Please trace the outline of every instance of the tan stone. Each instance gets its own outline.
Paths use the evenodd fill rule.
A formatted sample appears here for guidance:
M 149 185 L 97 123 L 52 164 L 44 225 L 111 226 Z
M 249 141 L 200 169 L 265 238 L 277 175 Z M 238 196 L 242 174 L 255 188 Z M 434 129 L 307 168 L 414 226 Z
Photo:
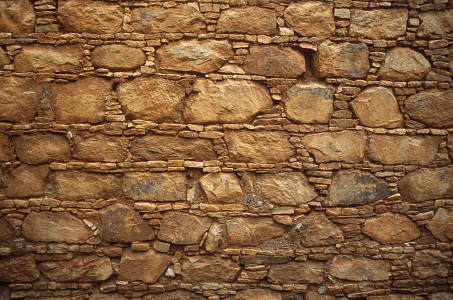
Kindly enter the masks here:
M 0 67 L 6 65 L 10 63 L 10 59 L 9 58 L 3 50 L 3 49 L 0 48 Z M 1 2 L 0 4 L 1 6 Z
M 23 162 L 30 164 L 39 164 L 49 162 L 67 162 L 71 157 L 71 150 L 68 139 L 64 135 L 48 133 L 46 134 L 27 134 L 13 137 L 13 140 L 17 157 Z
M 112 136 L 99 134 L 94 134 L 96 135 L 82 137 L 78 136 L 74 136 L 74 157 L 80 160 L 87 161 L 118 162 L 126 160 L 127 155 L 126 153 L 129 143 L 129 139 L 125 137 Z
M 417 251 L 413 254 L 411 271 L 412 276 L 423 279 L 434 277 L 446 278 L 448 276 L 450 268 L 450 261 L 452 257 L 451 252 L 442 252 L 438 250 L 421 250 Z
M 41 89 L 29 78 L 7 77 L 2 76 L 0 79 L 0 122 L 26 123 L 32 121 L 36 115 L 38 104 L 41 94 Z
M 428 60 L 421 54 L 409 48 L 404 48 L 398 47 L 389 51 L 386 56 L 383 64 L 379 70 L 378 75 L 380 79 L 387 80 L 402 81 L 421 80 L 428 74 L 431 69 L 431 66 Z
M 406 25 L 408 17 L 408 9 L 403 9 L 396 8 L 392 9 L 384 9 L 362 10 L 352 10 L 350 30 L 350 35 L 372 39 L 394 39 L 405 34 L 406 30 Z
M 305 247 L 320 246 L 325 246 L 340 243 L 344 241 L 344 237 L 342 231 L 334 224 L 322 213 L 312 212 L 305 217 L 296 219 L 296 222 L 298 222 L 297 227 L 301 226 L 299 230 L 302 242 Z
M 362 232 L 374 239 L 383 244 L 392 243 L 401 243 L 411 241 L 420 237 L 420 231 L 415 223 L 411 221 L 408 217 L 399 214 L 388 212 L 366 220 L 364 226 L 363 224 Z
M 354 257 L 343 255 L 339 255 L 334 257 L 331 263 L 330 268 L 330 274 L 335 277 L 354 281 L 381 281 L 391 279 L 390 266 L 389 262 L 381 260 L 376 260 L 370 259 L 363 257 Z
M 0 32 L 23 33 L 30 33 L 34 31 L 35 17 L 33 5 L 31 1 L 27 0 L 16 0 L 12 1 L 0 1 Z
M 228 246 L 256 246 L 266 241 L 280 236 L 285 233 L 284 227 L 275 223 L 272 218 L 263 217 L 259 218 L 235 218 L 231 219 L 226 222 L 227 227 L 228 241 Z
M 28 239 L 34 242 L 56 242 L 79 243 L 83 243 L 93 234 L 89 227 L 86 225 L 79 219 L 66 212 L 57 212 L 46 211 L 38 213 L 32 212 L 25 218 L 22 228 L 22 234 Z
M 250 74 L 254 74 L 271 77 L 296 78 L 305 73 L 305 58 L 301 53 L 288 47 L 264 46 L 253 46 L 249 48 L 250 54 L 246 56 L 244 66 L 244 71 Z
M 447 138 L 447 148 L 449 149 L 449 153 L 450 159 L 453 159 L 453 134 L 449 134 Z
M 423 201 L 453 197 L 453 168 L 437 168 L 435 169 L 421 169 L 410 173 L 398 181 L 398 188 L 404 201 L 413 202 L 423 202 Z
M 184 118 L 187 122 L 192 123 L 249 123 L 261 110 L 272 107 L 272 101 L 268 90 L 263 86 L 254 82 L 242 80 L 227 80 L 216 82 L 206 79 L 198 79 L 193 86 L 194 93 L 189 96 L 184 112 Z
M 12 150 L 10 146 L 10 141 L 7 135 L 0 133 L 0 162 L 3 161 L 9 161 L 12 153 Z
M 403 125 L 403 117 L 400 111 L 396 98 L 390 89 L 382 87 L 373 87 L 367 89 L 359 94 L 351 103 L 354 112 L 358 117 L 361 124 L 370 127 L 376 127 L 395 128 Z
M 142 77 L 120 84 L 117 89 L 117 93 L 118 99 L 127 118 L 130 119 L 141 119 L 159 122 L 177 122 L 181 121 L 182 116 L 183 100 L 185 96 L 185 92 L 184 88 L 174 81 L 160 78 Z
M 90 294 L 90 300 L 126 300 L 129 298 L 127 298 L 122 295 L 118 293 L 105 293 L 100 291 L 96 291 Z M 63 299 L 54 299 L 57 300 L 65 300 Z
M 234 298 L 234 300 L 282 300 L 282 295 L 278 292 L 265 289 L 245 289 L 247 290 L 242 290 L 237 292 Z
M 27 254 L 22 256 L 9 256 L 0 258 L 0 282 L 30 282 L 34 281 L 39 278 L 39 272 L 35 260 L 34 256 L 31 254 Z
M 451 300 L 453 297 L 453 293 L 447 292 L 439 292 L 429 295 L 428 298 L 430 300 Z M 423 300 L 421 299 L 416 299 L 419 300 Z
M 100 231 L 100 236 L 105 240 L 111 242 L 121 242 L 125 243 L 132 242 L 145 241 L 154 239 L 154 233 L 153 229 L 138 213 L 128 206 L 121 204 L 114 204 L 100 211 L 101 224 Z
M 225 131 L 225 140 L 228 147 L 230 157 L 233 162 L 250 162 L 273 163 L 286 162 L 294 154 L 294 150 L 288 140 L 289 138 L 289 134 L 285 132 L 274 131 L 260 132 L 255 132 L 242 130 L 240 131 Z
M 419 296 L 402 294 L 392 294 L 388 295 L 370 296 L 367 297 L 367 300 L 423 300 L 423 297 Z
M 232 8 L 222 11 L 216 27 L 218 33 L 239 33 L 256 34 L 271 35 L 276 33 L 276 14 L 274 10 L 257 7 L 248 7 L 246 8 Z
M 146 60 L 146 55 L 141 49 L 137 48 L 130 47 L 125 45 L 104 45 L 96 48 L 91 54 L 92 63 L 94 67 L 99 68 L 106 68 L 115 71 L 122 71 L 133 70 L 144 64 Z
M 215 252 L 222 248 L 226 243 L 227 239 L 227 235 L 226 228 L 224 224 L 217 223 L 213 223 L 209 229 L 205 243 L 205 248 L 209 253 Z
M 453 240 L 453 209 L 439 208 L 433 218 L 426 227 L 433 235 L 435 237 L 443 242 L 449 242 L 449 240 Z
M 202 14 L 201 14 L 197 3 L 190 3 L 186 4 L 183 4 L 173 8 L 164 8 L 155 6 L 151 6 L 144 8 L 136 8 L 132 10 L 131 19 L 132 25 L 136 31 L 144 33 L 178 32 L 198 32 L 206 28 L 205 20 Z
M 271 283 L 280 284 L 310 283 L 319 284 L 323 282 L 324 270 L 325 265 L 321 262 L 311 261 L 307 261 L 303 262 L 291 262 L 284 264 L 272 264 L 267 277 Z
M 185 213 L 173 211 L 165 213 L 161 223 L 160 229 L 158 235 L 158 239 L 180 245 L 189 244 L 198 244 L 207 230 L 211 227 L 212 219 L 205 217 L 199 217 Z
M 401 136 L 379 135 L 372 135 L 369 142 L 369 149 L 368 154 L 370 158 L 384 164 L 405 164 L 428 165 L 434 160 L 438 152 L 439 143 L 440 141 L 438 137 Z
M 172 257 L 168 255 L 156 252 L 152 249 L 145 252 L 133 252 L 129 250 L 124 251 L 119 267 L 118 280 L 131 281 L 142 281 L 146 283 L 155 283 L 165 271 L 170 263 L 171 263 Z
M 286 9 L 284 13 L 284 20 L 288 23 L 290 28 L 294 29 L 298 33 L 303 36 L 329 36 L 334 35 L 335 29 L 335 25 L 333 11 L 333 5 L 329 3 L 311 1 L 307 2 L 299 2 L 291 3 Z
M 159 70 L 167 70 L 193 72 L 204 73 L 209 73 L 217 70 L 233 56 L 233 51 L 229 41 L 211 40 L 183 40 L 177 42 L 168 44 L 161 47 L 156 51 L 156 65 Z
M 336 161 L 341 161 L 349 163 L 354 163 L 362 161 L 364 155 L 366 139 L 366 135 L 362 132 L 348 131 L 343 131 L 341 132 L 331 132 L 315 134 L 309 134 L 302 139 L 302 143 L 309 152 L 312 153 L 317 163 Z
M 38 197 L 44 195 L 44 190 L 46 179 L 49 173 L 49 169 L 47 165 L 33 166 L 22 164 L 20 166 L 12 171 L 8 178 L 9 184 L 5 190 L 7 197 Z
M 284 105 L 287 116 L 290 120 L 301 123 L 328 123 L 329 120 L 333 112 L 333 96 L 334 90 L 330 87 L 316 83 L 310 83 L 306 84 L 302 83 L 298 83 L 287 90 L 287 91 L 284 97 Z
M 188 291 L 184 290 L 175 290 L 177 291 L 173 291 L 156 294 L 149 294 L 144 296 L 142 300 L 205 300 L 206 298 L 193 292 Z
M 3 246 L 9 246 L 11 242 L 15 239 L 15 233 L 14 229 L 6 219 L 7 218 L 1 217 L 0 220 L 0 229 L 1 227 L 0 234 L 0 245 Z
M 53 109 L 55 113 L 55 118 L 57 122 L 68 123 L 82 123 L 86 122 L 91 123 L 95 123 L 102 122 L 104 118 L 104 114 L 106 110 L 106 99 L 110 96 L 112 84 L 111 82 L 101 78 L 92 77 L 94 78 L 84 78 L 72 83 L 62 84 L 53 84 L 49 90 L 49 97 L 52 103 Z
M 305 300 L 344 300 L 347 298 L 338 298 L 334 296 L 330 295 L 320 294 L 316 291 L 307 291 L 305 294 Z
M 183 282 L 199 283 L 202 282 L 233 282 L 240 270 L 240 267 L 238 263 L 228 259 L 224 259 L 216 256 L 186 256 L 182 261 L 181 265 L 182 267 L 182 274 Z
M 124 174 L 124 179 L 123 188 L 125 197 L 135 200 L 162 201 L 186 201 L 186 179 L 184 174 L 176 172 L 168 173 L 155 173 L 133 172 Z
M 116 33 L 121 31 L 123 19 L 123 10 L 119 4 L 115 3 L 91 0 L 65 0 L 60 2 L 59 0 L 57 14 L 59 23 L 65 32 L 86 32 L 96 34 Z
M 453 9 L 446 9 L 448 10 L 438 11 L 421 12 L 419 15 L 421 23 L 416 34 L 422 37 L 430 39 L 437 39 L 441 38 L 452 39 L 453 37 Z
M 119 178 L 116 175 L 92 173 L 79 171 L 57 171 L 54 175 L 53 182 L 56 192 L 57 197 L 62 200 L 83 200 L 89 198 L 94 198 L 98 199 L 102 198 L 106 199 L 114 197 L 119 194 L 120 188 Z
M 442 91 L 438 90 L 432 90 L 430 91 L 423 91 L 409 97 L 404 103 L 405 107 L 405 111 L 410 117 L 410 118 L 423 123 L 431 127 L 453 127 L 453 93 L 449 90 Z
M 231 173 L 217 173 L 215 174 L 208 174 L 200 178 L 199 182 L 202 189 L 206 196 L 209 203 L 218 204 L 235 204 L 242 203 L 243 199 L 243 194 L 239 179 L 235 174 Z

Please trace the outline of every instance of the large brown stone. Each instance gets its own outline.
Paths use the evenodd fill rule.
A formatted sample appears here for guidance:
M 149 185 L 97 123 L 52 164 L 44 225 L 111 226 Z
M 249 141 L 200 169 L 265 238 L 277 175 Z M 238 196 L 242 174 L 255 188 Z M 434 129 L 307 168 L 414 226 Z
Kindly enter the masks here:
M 383 244 L 392 243 L 401 243 L 411 241 L 420 237 L 420 231 L 415 223 L 407 217 L 396 213 L 388 212 L 366 220 L 364 226 L 363 224 L 362 232 L 374 239 Z
M 206 79 L 198 79 L 193 86 L 194 93 L 189 96 L 184 112 L 184 119 L 190 123 L 249 123 L 261 110 L 272 107 L 272 101 L 268 90 L 263 86 L 254 82 L 242 80 L 227 80 L 216 82 Z
M 309 134 L 302 139 L 302 143 L 309 152 L 312 153 L 317 163 L 336 161 L 341 161 L 349 163 L 354 163 L 362 161 L 364 155 L 366 139 L 366 135 L 362 132 L 348 131 L 343 131 L 341 132 L 330 132 L 315 134 Z
M 423 279 L 434 277 L 439 277 L 444 278 L 448 277 L 450 269 L 450 261 L 452 257 L 451 252 L 442 252 L 438 250 L 421 250 L 417 251 L 413 254 L 412 263 L 411 274 L 415 277 Z
M 423 300 L 424 298 L 420 296 L 411 295 L 403 294 L 389 294 L 389 295 L 369 296 L 368 295 L 367 300 Z
M 284 97 L 284 105 L 286 114 L 289 120 L 301 123 L 328 123 L 333 111 L 333 96 L 334 90 L 330 87 L 316 83 L 297 83 L 297 84 L 288 89 Z
M 120 84 L 117 89 L 117 93 L 118 99 L 127 118 L 130 119 L 141 119 L 159 122 L 177 122 L 181 121 L 182 116 L 183 100 L 185 96 L 185 89 L 174 81 L 161 78 L 142 77 Z
M 1 227 L 0 234 L 0 246 L 9 246 L 12 241 L 13 241 L 15 237 L 15 233 L 14 229 L 6 219 L 7 218 L 1 217 L 0 220 L 0 229 Z
M 30 282 L 34 281 L 39 278 L 39 271 L 36 264 L 34 256 L 32 254 L 28 254 L 23 256 L 11 256 L 0 258 L 0 282 Z
M 265 289 L 260 289 L 256 288 L 258 289 L 250 289 L 242 290 L 237 292 L 234 298 L 234 300 L 282 300 L 282 295 L 278 292 L 273 291 Z
M 39 100 L 41 96 L 41 90 L 30 78 L 8 77 L 1 76 L 0 79 L 0 122 L 26 123 L 32 121 L 36 114 Z
M 149 294 L 144 296 L 142 300 L 203 300 L 208 299 L 196 293 L 185 290 L 175 290 L 177 291 L 173 291 L 156 294 Z
M 218 33 L 239 33 L 273 35 L 276 31 L 276 14 L 274 10 L 257 7 L 248 7 L 246 8 L 232 8 L 222 11 L 216 27 Z
M 46 179 L 49 173 L 49 168 L 47 165 L 33 166 L 21 164 L 18 168 L 14 169 L 8 177 L 9 184 L 5 190 L 7 197 L 13 198 L 16 197 L 38 197 L 44 195 L 44 191 Z
M 447 292 L 439 292 L 429 295 L 428 298 L 430 300 L 451 300 L 453 297 L 453 293 Z M 416 299 L 419 300 L 423 300 L 421 299 Z
M 328 197 L 323 203 L 324 206 L 338 206 L 361 205 L 383 199 L 387 198 L 390 194 L 390 190 L 388 184 L 383 181 L 379 180 L 371 174 L 356 170 L 349 170 L 345 171 L 340 171 L 333 179 L 329 189 Z
M 0 32 L 23 33 L 30 33 L 34 31 L 35 17 L 33 5 L 31 1 L 27 0 L 16 0 L 12 1 L 0 1 Z
M 183 4 L 173 8 L 165 8 L 154 6 L 143 8 L 136 8 L 132 10 L 131 19 L 132 25 L 136 31 L 144 33 L 178 32 L 198 32 L 206 27 L 205 21 L 203 16 L 200 12 L 197 3 L 190 3 L 188 4 Z
M 378 75 L 380 79 L 389 80 L 400 81 L 423 80 L 432 68 L 428 60 L 421 54 L 409 48 L 404 48 L 398 47 L 389 51 L 386 56 L 383 64 L 379 70 Z
M 384 164 L 405 164 L 428 165 L 434 160 L 437 154 L 440 140 L 438 137 L 401 136 L 379 135 L 372 135 L 369 142 L 369 149 L 368 154 L 370 158 Z
M 233 282 L 240 271 L 240 267 L 238 263 L 228 259 L 224 259 L 216 256 L 186 256 L 182 261 L 181 265 L 182 267 L 182 277 L 184 282 L 198 283 L 203 282 Z
M 422 169 L 409 173 L 398 182 L 398 188 L 404 201 L 413 202 L 422 202 L 428 200 L 447 198 L 453 198 L 453 168 L 439 168 L 437 169 Z
M 227 221 L 228 245 L 231 246 L 256 246 L 266 241 L 280 236 L 285 233 L 284 227 L 275 223 L 271 218 L 264 217 L 260 218 L 234 218 Z
M 303 262 L 291 262 L 284 264 L 272 264 L 267 277 L 271 283 L 280 284 L 310 283 L 319 284 L 323 282 L 324 270 L 324 263 L 320 262 L 312 261 L 307 261 Z
M 206 196 L 209 203 L 220 204 L 235 204 L 242 203 L 243 198 L 243 194 L 239 179 L 234 173 L 217 173 L 213 174 L 208 174 L 202 177 L 199 181 L 201 187 Z
M 296 219 L 298 227 L 300 226 L 300 234 L 303 245 L 307 247 L 318 246 L 325 246 L 340 243 L 344 241 L 344 237 L 342 231 L 334 224 L 322 213 L 312 212 L 308 216 Z
M 0 48 L 0 67 L 1 67 L 10 63 L 10 59 L 9 58 L 6 54 L 4 50 Z
M 423 123 L 431 127 L 453 127 L 453 93 L 449 90 L 442 91 L 438 90 L 432 90 L 430 91 L 423 91 L 409 97 L 404 103 L 405 107 L 405 111 L 410 117 L 410 118 Z
M 225 140 L 228 147 L 231 160 L 235 162 L 250 162 L 275 163 L 286 162 L 294 154 L 294 150 L 288 140 L 289 138 L 289 133 L 277 131 L 256 132 L 241 130 L 243 131 L 225 131 Z
M 320 78 L 331 77 L 343 77 L 356 79 L 360 78 L 364 78 L 367 74 L 370 67 L 369 60 L 369 51 L 366 45 L 362 43 L 352 44 L 354 43 L 344 43 L 336 44 L 328 41 L 321 44 L 318 48 L 318 52 L 316 53 L 314 62 L 317 74 Z
M 435 237 L 443 242 L 449 242 L 449 240 L 453 240 L 453 208 L 447 209 L 443 208 L 439 208 L 435 215 L 426 227 L 433 235 Z
M 355 281 L 381 281 L 391 279 L 390 266 L 389 262 L 381 260 L 376 260 L 370 259 L 363 257 L 352 257 L 344 255 L 339 255 L 334 257 L 331 263 L 330 268 L 330 274 L 335 277 L 342 279 L 350 280 Z
M 46 134 L 29 134 L 13 137 L 13 140 L 17 157 L 23 162 L 30 164 L 39 164 L 49 162 L 67 162 L 71 157 L 71 150 L 68 139 L 64 135 L 48 133 Z
M 131 208 L 122 204 L 115 204 L 100 211 L 100 216 L 102 224 L 100 230 L 100 236 L 105 240 L 111 242 L 121 242 L 126 243 L 130 242 L 145 241 L 154 239 L 154 232 L 152 227 L 136 212 Z
M 93 66 L 97 68 L 107 68 L 114 71 L 118 70 L 119 71 L 133 70 L 144 64 L 146 60 L 146 55 L 141 49 L 137 48 L 130 47 L 125 45 L 105 45 L 97 48 L 91 53 L 91 57 Z
M 72 83 L 62 84 L 53 84 L 49 90 L 49 97 L 52 103 L 56 121 L 64 123 L 82 123 L 86 122 L 91 123 L 95 123 L 102 122 L 104 118 L 104 114 L 106 110 L 106 99 L 110 96 L 112 85 L 110 81 L 101 78 L 93 77 L 91 78 L 84 78 Z
M 372 39 L 394 39 L 405 34 L 406 30 L 406 25 L 408 17 L 408 9 L 374 9 L 372 10 L 352 10 L 350 30 L 350 35 Z
M 120 191 L 120 185 L 119 178 L 114 175 L 110 175 L 77 171 L 59 171 L 54 173 L 53 184 L 54 184 L 57 197 L 62 200 L 81 200 L 89 198 L 97 198 L 95 199 L 103 198 L 105 199 L 112 198 L 118 195 Z
M 97 282 L 106 280 L 114 273 L 109 258 L 104 256 L 88 255 L 90 256 L 83 256 L 75 258 L 69 261 L 47 261 L 40 264 L 39 269 L 50 281 L 64 282 L 76 281 L 81 282 Z
M 217 70 L 233 56 L 233 51 L 229 41 L 211 40 L 183 40 L 160 47 L 156 52 L 156 64 L 158 69 L 178 71 L 205 73 L 209 73 Z
M 122 28 L 123 16 L 123 10 L 119 4 L 110 2 L 90 0 L 65 0 L 60 2 L 59 0 L 57 14 L 59 23 L 65 32 L 86 32 L 96 34 L 104 34 L 120 32 Z
M 135 172 L 131 173 L 125 173 L 123 187 L 125 197 L 135 200 L 162 201 L 186 201 L 186 179 L 184 174 L 176 172 L 168 173 L 156 173 Z
M 145 135 L 147 136 L 138 137 L 133 140 L 131 145 L 130 152 L 135 160 L 171 160 L 180 159 L 201 161 L 208 160 L 212 160 L 218 157 L 213 149 L 212 142 L 207 139 L 191 139 L 165 135 Z
M 420 20 L 421 18 L 421 23 L 418 29 L 417 34 L 422 37 L 430 39 L 436 39 L 440 38 L 451 39 L 453 38 L 453 9 L 450 9 L 442 11 L 435 11 L 423 12 L 419 14 Z
M 284 17 L 290 28 L 294 29 L 298 33 L 303 36 L 327 36 L 334 35 L 335 29 L 335 25 L 333 11 L 333 5 L 329 3 L 310 1 L 308 2 L 299 2 L 291 3 L 286 9 L 284 13 Z
M 161 222 L 160 231 L 159 229 L 158 238 L 165 241 L 180 245 L 191 244 L 199 244 L 203 236 L 210 226 L 212 222 L 211 218 L 194 216 L 186 213 L 178 212 L 166 212 Z
M 12 153 L 12 150 L 10 146 L 10 140 L 7 135 L 0 133 L 0 162 L 3 161 L 9 161 Z
M 124 161 L 127 156 L 126 152 L 129 144 L 129 139 L 125 137 L 112 136 L 100 134 L 94 134 L 96 135 L 83 137 L 79 136 L 75 136 L 74 141 L 74 157 L 84 161 L 91 161 L 114 162 Z
M 253 46 L 249 49 L 250 53 L 245 59 L 244 69 L 246 73 L 266 76 L 271 77 L 296 78 L 305 73 L 305 58 L 301 53 L 288 47 L 284 47 L 280 48 L 275 46 Z
M 45 211 L 40 213 L 31 212 L 25 219 L 22 228 L 23 235 L 28 239 L 34 242 L 56 242 L 79 243 L 85 242 L 92 234 L 92 230 L 80 220 L 67 212 L 57 212 Z
M 142 281 L 146 283 L 155 283 L 165 271 L 170 263 L 171 263 L 172 257 L 168 255 L 156 252 L 152 249 L 145 252 L 133 252 L 129 250 L 124 250 L 119 267 L 118 280 L 131 281 Z
M 400 111 L 396 98 L 390 89 L 382 87 L 372 87 L 360 93 L 351 103 L 351 105 L 361 124 L 370 127 L 376 127 L 395 128 L 403 125 L 403 117 Z
M 255 193 L 262 199 L 271 203 L 282 206 L 291 205 L 297 205 L 306 203 L 316 198 L 317 194 L 312 185 L 310 185 L 307 178 L 300 172 L 282 172 L 284 173 L 270 174 L 261 174 L 256 176 L 255 184 Z

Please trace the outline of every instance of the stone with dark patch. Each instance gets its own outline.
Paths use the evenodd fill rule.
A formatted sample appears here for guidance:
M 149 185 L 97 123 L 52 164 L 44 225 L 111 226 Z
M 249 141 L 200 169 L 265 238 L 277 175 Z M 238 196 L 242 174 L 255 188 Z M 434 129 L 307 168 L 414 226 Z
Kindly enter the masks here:
M 413 276 L 422 279 L 426 279 L 434 277 L 446 278 L 450 271 L 450 260 L 452 259 L 452 255 L 451 251 L 443 251 L 431 249 L 426 250 L 421 250 L 417 251 L 413 254 L 411 267 L 410 272 Z
M 128 172 L 124 177 L 123 188 L 125 197 L 135 200 L 162 201 L 184 201 L 186 198 L 186 178 L 184 174 L 178 172 L 164 173 Z
M 410 118 L 423 123 L 431 127 L 443 128 L 444 127 L 448 128 L 453 126 L 453 93 L 449 90 L 430 90 L 424 91 L 411 96 L 405 101 L 404 100 L 405 111 L 410 117 Z

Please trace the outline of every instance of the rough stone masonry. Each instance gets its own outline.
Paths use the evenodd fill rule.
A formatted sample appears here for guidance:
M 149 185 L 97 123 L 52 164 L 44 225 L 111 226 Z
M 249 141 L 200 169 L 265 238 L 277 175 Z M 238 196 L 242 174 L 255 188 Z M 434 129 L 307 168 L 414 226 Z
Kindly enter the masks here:
M 105 300 L 142 299 L 191 300 L 323 300 L 346 299 L 389 300 L 453 300 L 453 0 L 182 0 L 0 0 L 0 299 Z

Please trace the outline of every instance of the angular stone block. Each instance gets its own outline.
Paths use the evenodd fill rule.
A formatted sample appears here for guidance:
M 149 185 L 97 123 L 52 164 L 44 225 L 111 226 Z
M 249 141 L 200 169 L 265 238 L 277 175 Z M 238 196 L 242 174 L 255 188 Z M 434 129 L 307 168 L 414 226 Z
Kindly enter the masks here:
M 268 279 L 271 283 L 280 284 L 287 284 L 308 283 L 319 284 L 323 282 L 325 264 L 321 262 L 312 261 L 298 262 L 293 261 L 285 264 L 272 264 L 268 275 Z
M 199 217 L 185 213 L 173 211 L 165 213 L 161 221 L 160 229 L 158 235 L 158 239 L 180 245 L 195 244 L 199 244 L 203 236 L 211 225 L 212 221 L 210 218 L 204 217 Z
M 419 15 L 421 23 L 416 34 L 424 38 L 431 39 L 453 39 L 453 9 L 448 9 L 441 11 L 435 11 L 421 12 Z
M 49 173 L 49 169 L 48 165 L 30 166 L 32 165 L 21 164 L 18 168 L 14 169 L 8 177 L 8 184 L 5 190 L 7 197 L 13 198 L 16 197 L 38 197 L 44 195 L 44 190 L 47 177 Z
M 38 104 L 42 94 L 42 89 L 29 78 L 11 77 L 6 77 L 2 76 L 0 79 L 0 122 L 25 123 L 31 122 L 35 117 L 37 112 Z
M 199 182 L 202 189 L 206 196 L 209 203 L 218 204 L 237 204 L 242 203 L 243 199 L 243 194 L 239 179 L 235 174 L 231 173 L 217 173 L 215 174 L 208 174 L 200 178 Z
M 226 222 L 228 237 L 228 246 L 237 246 L 241 247 L 246 246 L 256 246 L 266 241 L 280 236 L 285 233 L 284 227 L 275 223 L 271 218 L 261 217 L 263 218 L 237 218 L 231 219 Z
M 434 237 L 444 242 L 448 242 L 449 240 L 453 240 L 453 209 L 438 208 L 438 209 L 435 215 L 426 227 L 432 233 Z
M 302 36 L 327 36 L 334 35 L 335 29 L 335 25 L 332 4 L 323 2 L 307 1 L 309 2 L 301 2 L 291 3 L 286 9 L 284 13 L 284 18 L 291 28 Z
M 172 257 L 168 255 L 155 252 L 153 249 L 145 252 L 134 252 L 127 250 L 123 253 L 119 267 L 118 280 L 131 281 L 142 281 L 146 283 L 155 283 L 165 271 L 170 263 L 171 263 Z
M 35 16 L 33 4 L 30 0 L 16 0 L 12 1 L 0 1 L 0 32 L 21 33 L 32 33 L 34 30 L 35 20 Z
M 450 269 L 450 261 L 452 257 L 451 252 L 444 252 L 437 250 L 430 250 L 423 250 L 417 251 L 413 254 L 411 271 L 410 272 L 412 276 L 422 279 L 426 279 L 434 277 L 446 278 L 448 276 Z
M 0 282 L 32 282 L 39 278 L 39 273 L 34 256 L 32 254 L 28 254 L 23 256 L 12 256 L 4 257 L 0 258 Z
M 402 243 L 417 239 L 420 235 L 420 231 L 415 223 L 407 217 L 399 214 L 388 212 L 366 220 L 363 226 L 362 232 L 374 239 L 383 244 L 394 243 Z
M 354 281 L 381 281 L 391 279 L 390 265 L 388 261 L 380 260 L 375 260 L 363 257 L 354 257 L 343 255 L 338 255 L 333 258 L 330 267 L 330 275 L 342 279 Z
M 186 200 L 186 179 L 184 174 L 175 172 L 169 173 L 156 173 L 134 172 L 124 174 L 124 179 L 123 188 L 125 197 L 135 200 L 166 201 L 182 201 Z
M 408 17 L 408 9 L 403 9 L 396 8 L 392 9 L 384 9 L 362 10 L 352 10 L 351 18 L 350 33 L 351 36 L 357 36 L 372 39 L 382 40 L 385 39 L 394 39 L 405 34 L 406 30 L 406 25 Z
M 94 67 L 99 68 L 106 68 L 113 71 L 121 71 L 134 70 L 144 64 L 146 60 L 146 55 L 141 49 L 127 46 L 125 45 L 104 45 L 96 48 L 91 54 L 92 63 Z
M 407 48 L 398 47 L 389 51 L 386 56 L 384 62 L 379 70 L 378 75 L 379 78 L 385 80 L 402 81 L 423 80 L 432 68 L 428 60 L 421 54 L 411 49 Z
M 78 136 L 74 136 L 74 157 L 80 160 L 85 161 L 95 162 L 99 161 L 104 162 L 120 162 L 126 160 L 127 156 L 127 150 L 129 143 L 129 138 L 122 136 L 112 136 L 100 134 L 94 134 L 96 135 L 82 137 Z
M 423 91 L 409 97 L 404 103 L 405 111 L 410 117 L 410 118 L 423 123 L 431 127 L 444 128 L 442 127 L 448 128 L 453 126 L 453 94 L 451 90 L 447 90 L 443 91 L 439 90 L 430 90 L 426 91 Z
M 232 8 L 222 11 L 216 27 L 218 33 L 237 33 L 256 34 L 271 35 L 276 32 L 276 14 L 274 10 L 257 7 L 249 7 L 245 8 Z
M 68 139 L 63 135 L 59 134 L 48 133 L 44 134 L 27 134 L 13 137 L 13 141 L 15 148 L 17 157 L 23 162 L 30 164 L 38 164 L 52 162 L 67 162 L 71 157 L 71 150 Z
M 214 282 L 233 282 L 240 271 L 240 267 L 238 263 L 231 260 L 222 258 L 215 256 L 186 256 L 182 261 L 181 265 L 182 269 L 182 276 L 183 282 L 189 283 Z
M 296 219 L 297 225 L 300 229 L 299 230 L 302 242 L 305 247 L 322 246 L 332 245 L 343 242 L 344 240 L 343 232 L 322 213 L 317 213 L 313 212 L 304 218 L 300 218 Z

